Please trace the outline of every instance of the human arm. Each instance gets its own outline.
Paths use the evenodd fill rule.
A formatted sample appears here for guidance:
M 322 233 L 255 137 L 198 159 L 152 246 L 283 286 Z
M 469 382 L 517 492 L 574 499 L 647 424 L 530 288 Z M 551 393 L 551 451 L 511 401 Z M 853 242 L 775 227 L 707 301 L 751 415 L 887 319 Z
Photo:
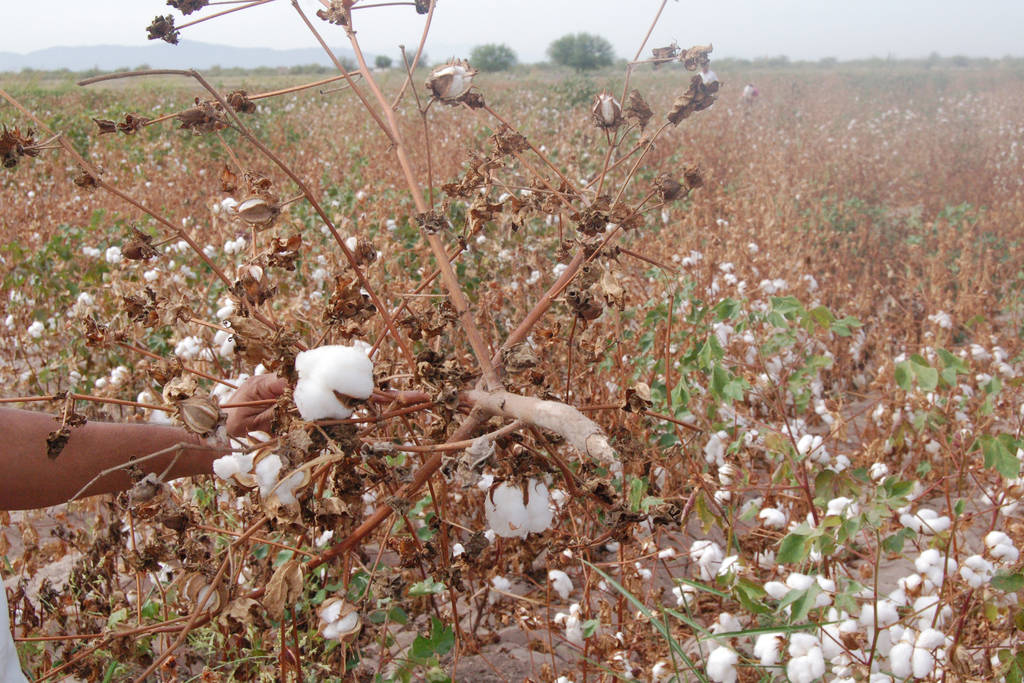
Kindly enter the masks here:
M 199 437 L 181 428 L 161 425 L 90 422 L 71 430 L 70 438 L 58 457 L 52 459 L 47 456 L 46 437 L 60 426 L 52 415 L 20 410 L 0 409 L 0 506 L 7 510 L 37 508 L 66 502 L 100 472 L 161 451 L 167 452 L 138 463 L 140 472 L 161 474 L 170 467 L 166 480 L 211 473 L 213 460 L 223 454 L 224 449 L 211 448 Z M 257 406 L 227 409 L 227 428 L 231 435 L 243 435 L 249 431 L 269 429 L 273 410 Z M 261 375 L 246 381 L 228 402 L 242 403 L 275 398 L 286 388 L 284 381 L 272 375 Z M 132 486 L 127 470 L 121 469 L 100 478 L 84 492 L 85 496 L 124 490 Z

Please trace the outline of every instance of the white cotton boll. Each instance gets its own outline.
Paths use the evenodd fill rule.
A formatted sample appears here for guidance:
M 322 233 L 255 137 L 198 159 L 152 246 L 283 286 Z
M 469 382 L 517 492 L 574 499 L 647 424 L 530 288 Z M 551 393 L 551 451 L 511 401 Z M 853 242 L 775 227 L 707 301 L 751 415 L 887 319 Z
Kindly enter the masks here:
M 548 574 L 548 580 L 552 583 L 552 587 L 558 594 L 562 600 L 567 600 L 574 588 L 571 578 L 563 571 L 557 570 L 550 570 Z
M 122 262 L 123 256 L 120 247 L 115 245 L 107 248 L 104 254 L 105 260 L 112 265 L 116 265 Z
M 1012 540 L 1006 533 L 999 531 L 992 531 L 985 536 L 984 541 L 986 546 L 989 550 L 989 554 L 995 559 L 1010 562 L 1016 562 L 1019 556 L 1019 552 L 1014 545 Z
M 889 472 L 888 466 L 884 463 L 873 463 L 869 470 L 869 475 L 875 482 L 882 480 Z
M 849 519 L 855 516 L 859 513 L 859 507 L 857 503 L 851 499 L 846 497 L 838 497 L 828 502 L 826 515 L 835 515 L 842 516 Z
M 724 456 L 728 438 L 728 434 L 723 431 L 719 431 L 710 437 L 704 448 L 705 459 L 710 464 L 715 464 L 722 467 L 725 463 Z
M 784 582 L 790 589 L 797 590 L 806 590 L 812 586 L 815 582 L 814 577 L 799 573 L 794 572 L 789 574 Z
M 935 658 L 933 654 L 927 650 L 915 647 L 911 657 L 912 669 L 912 673 L 915 678 L 924 678 L 931 674 L 935 664 Z
M 512 592 L 512 584 L 510 580 L 501 575 L 497 575 L 491 579 L 491 583 L 492 591 L 488 599 L 489 603 L 492 604 L 504 598 L 503 594 Z
M 738 659 L 737 653 L 731 649 L 723 646 L 716 649 L 709 655 L 706 665 L 706 671 L 709 679 L 717 683 L 735 683 L 738 676 L 736 666 Z
M 283 504 L 288 505 L 296 503 L 295 489 L 305 481 L 305 476 L 303 472 L 296 471 L 284 479 L 274 485 L 271 491 L 278 499 Z
M 889 656 L 890 669 L 894 675 L 901 679 L 909 677 L 913 671 L 912 662 L 912 657 L 914 652 L 914 648 L 912 644 L 907 642 L 899 642 L 890 649 Z
M 677 553 L 675 549 L 670 547 L 671 548 L 667 548 L 659 550 L 657 554 L 658 559 L 670 559 L 675 557 Z
M 738 632 L 742 630 L 742 625 L 735 616 L 728 612 L 722 612 L 710 629 L 713 634 L 718 634 Z
M 674 673 L 665 660 L 658 660 L 651 669 L 651 679 L 652 683 L 667 683 L 674 678 Z
M 214 337 L 214 346 L 216 346 L 218 354 L 223 358 L 228 359 L 233 358 L 236 345 L 236 341 L 233 335 L 222 330 L 218 330 Z
M 758 636 L 753 647 L 753 653 L 758 659 L 762 666 L 772 666 L 778 663 L 780 652 L 780 646 L 783 641 L 783 637 L 777 633 L 763 633 Z
M 897 606 L 892 600 L 882 598 L 873 604 L 869 603 L 865 603 L 862 607 L 859 622 L 863 625 L 869 627 L 876 626 L 875 621 L 875 613 L 877 612 L 878 621 L 877 625 L 880 629 L 889 626 L 899 621 L 899 614 L 897 610 Z
M 277 482 L 278 475 L 283 467 L 283 462 L 278 454 L 270 454 L 259 461 L 255 467 L 254 474 L 259 485 L 261 496 L 266 496 Z
M 457 558 L 465 553 L 465 547 L 460 543 L 455 543 L 452 547 L 452 558 Z
M 349 613 L 344 617 L 337 621 L 329 622 L 323 629 L 322 634 L 325 639 L 334 639 L 352 632 L 355 628 L 359 621 L 359 611 L 354 611 Z M 339 600 L 336 604 L 340 607 L 342 603 Z
M 221 320 L 225 320 L 233 315 L 235 311 L 235 304 L 233 300 L 225 298 L 219 302 L 220 306 L 216 312 L 216 317 Z
M 724 558 L 724 554 L 720 546 L 713 541 L 705 539 L 693 541 L 689 553 L 690 559 L 698 565 L 700 578 L 704 580 L 710 580 L 717 576 L 718 571 Z
M 296 356 L 295 365 L 299 378 L 294 393 L 295 404 L 304 420 L 333 419 L 345 419 L 351 416 L 352 410 L 341 402 L 334 393 L 358 399 L 367 399 L 373 393 L 373 363 L 361 350 L 347 346 L 324 346 L 300 353 Z
M 760 510 L 758 517 L 762 521 L 762 525 L 768 528 L 780 529 L 784 528 L 787 522 L 787 516 L 783 511 L 777 508 L 767 507 Z
M 770 581 L 765 583 L 763 587 L 767 594 L 774 599 L 779 600 L 783 599 L 789 592 L 791 590 L 789 586 L 784 583 L 776 581 Z
M 44 325 L 39 321 L 35 321 L 28 327 L 27 332 L 31 338 L 36 339 L 40 338 L 45 330 Z
M 525 538 L 528 533 L 545 531 L 550 525 L 553 515 L 548 502 L 549 498 L 546 486 L 532 478 L 528 484 L 530 501 L 524 506 L 522 489 L 502 483 L 485 496 L 485 515 L 491 528 L 498 536 Z
M 972 555 L 966 559 L 960 569 L 960 576 L 973 588 L 978 588 L 988 581 L 994 573 L 994 566 L 990 562 L 980 555 Z
M 216 459 L 213 463 L 213 470 L 216 475 L 222 479 L 227 480 L 237 474 L 242 474 L 249 473 L 252 469 L 254 456 L 251 454 L 235 453 L 231 453 Z
M 915 643 L 915 647 L 927 650 L 934 650 L 946 645 L 946 637 L 942 632 L 932 628 L 926 628 L 919 634 Z
M 676 606 L 679 607 L 689 606 L 696 596 L 696 590 L 691 584 L 684 584 L 680 586 L 673 587 L 671 592 L 676 599 Z
M 323 532 L 315 539 L 314 543 L 316 547 L 325 547 L 329 541 L 333 538 L 334 534 L 334 530 L 327 529 Z
M 791 658 L 787 666 L 787 675 L 792 683 L 810 683 L 825 674 L 825 663 L 820 643 L 817 637 L 806 633 L 793 633 L 790 638 L 789 651 Z
M 565 636 L 567 641 L 579 647 L 583 646 L 584 642 L 582 626 L 582 621 L 580 617 L 581 609 L 579 603 L 573 603 L 570 607 L 568 613 L 560 612 L 556 613 L 553 621 L 557 624 L 564 624 Z
M 553 507 L 551 504 L 549 492 L 546 485 L 538 481 L 531 480 L 528 486 L 529 494 L 529 500 L 526 507 L 528 516 L 527 531 L 531 533 L 542 533 L 551 527 L 554 515 Z

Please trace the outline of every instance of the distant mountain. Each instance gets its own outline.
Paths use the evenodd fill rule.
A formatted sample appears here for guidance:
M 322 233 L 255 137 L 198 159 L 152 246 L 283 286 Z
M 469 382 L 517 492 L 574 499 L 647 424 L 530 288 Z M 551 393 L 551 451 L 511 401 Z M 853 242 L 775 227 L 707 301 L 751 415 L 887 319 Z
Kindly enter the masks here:
M 268 48 L 244 48 L 188 41 L 183 41 L 178 45 L 171 45 L 161 41 L 143 46 L 125 46 L 107 45 L 72 47 L 54 47 L 23 54 L 0 52 L 0 72 L 16 72 L 26 68 L 45 70 L 68 69 L 74 71 L 97 69 L 105 71 L 133 68 L 145 64 L 152 68 L 184 68 L 208 69 L 214 66 L 255 68 L 260 67 L 286 67 L 310 64 L 331 65 L 322 48 L 308 48 L 283 50 Z M 338 58 L 353 60 L 355 56 L 350 49 L 334 49 Z

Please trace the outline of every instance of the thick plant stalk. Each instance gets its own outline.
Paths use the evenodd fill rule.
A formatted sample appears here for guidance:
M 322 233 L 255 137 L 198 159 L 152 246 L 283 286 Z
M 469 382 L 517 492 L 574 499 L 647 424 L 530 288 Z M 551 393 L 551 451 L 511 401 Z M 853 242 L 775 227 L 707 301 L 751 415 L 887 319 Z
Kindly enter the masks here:
M 617 460 L 617 456 L 600 427 L 575 408 L 563 403 L 515 394 L 504 391 L 488 392 L 471 389 L 464 394 L 477 408 L 491 414 L 514 419 L 551 431 L 561 436 L 578 451 L 599 461 L 603 464 L 611 464 Z

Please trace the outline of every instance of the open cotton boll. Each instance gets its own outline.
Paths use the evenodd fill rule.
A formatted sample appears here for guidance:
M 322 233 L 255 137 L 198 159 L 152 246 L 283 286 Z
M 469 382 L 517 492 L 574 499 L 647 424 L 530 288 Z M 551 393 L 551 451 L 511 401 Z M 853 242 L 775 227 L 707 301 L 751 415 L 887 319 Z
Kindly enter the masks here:
M 553 512 L 550 507 L 548 488 L 542 483 L 532 479 L 528 482 L 529 501 L 524 505 L 522 489 L 502 483 L 485 497 L 485 514 L 490 526 L 498 536 L 525 538 L 528 533 L 540 533 L 549 528 L 553 519 Z
M 738 677 L 736 666 L 738 659 L 737 653 L 731 649 L 723 646 L 716 649 L 710 654 L 707 660 L 706 667 L 707 674 L 709 679 L 718 683 L 735 683 Z
M 222 479 L 228 480 L 237 474 L 244 474 L 248 473 L 252 470 L 254 455 L 250 454 L 236 453 L 231 453 L 216 459 L 213 463 L 213 470 L 216 475 Z
M 296 356 L 295 367 L 299 377 L 294 393 L 295 404 L 304 420 L 330 419 L 345 419 L 351 416 L 352 410 L 341 402 L 335 394 L 358 399 L 368 399 L 373 391 L 373 363 L 362 350 L 348 346 L 332 345 L 301 352 Z
M 277 454 L 270 454 L 257 463 L 255 469 L 254 474 L 259 485 L 261 496 L 266 496 L 277 482 L 278 475 L 283 467 L 283 462 Z
M 562 600 L 567 600 L 574 587 L 570 577 L 563 571 L 555 569 L 548 572 L 548 579 L 552 582 L 552 587 L 558 594 Z

